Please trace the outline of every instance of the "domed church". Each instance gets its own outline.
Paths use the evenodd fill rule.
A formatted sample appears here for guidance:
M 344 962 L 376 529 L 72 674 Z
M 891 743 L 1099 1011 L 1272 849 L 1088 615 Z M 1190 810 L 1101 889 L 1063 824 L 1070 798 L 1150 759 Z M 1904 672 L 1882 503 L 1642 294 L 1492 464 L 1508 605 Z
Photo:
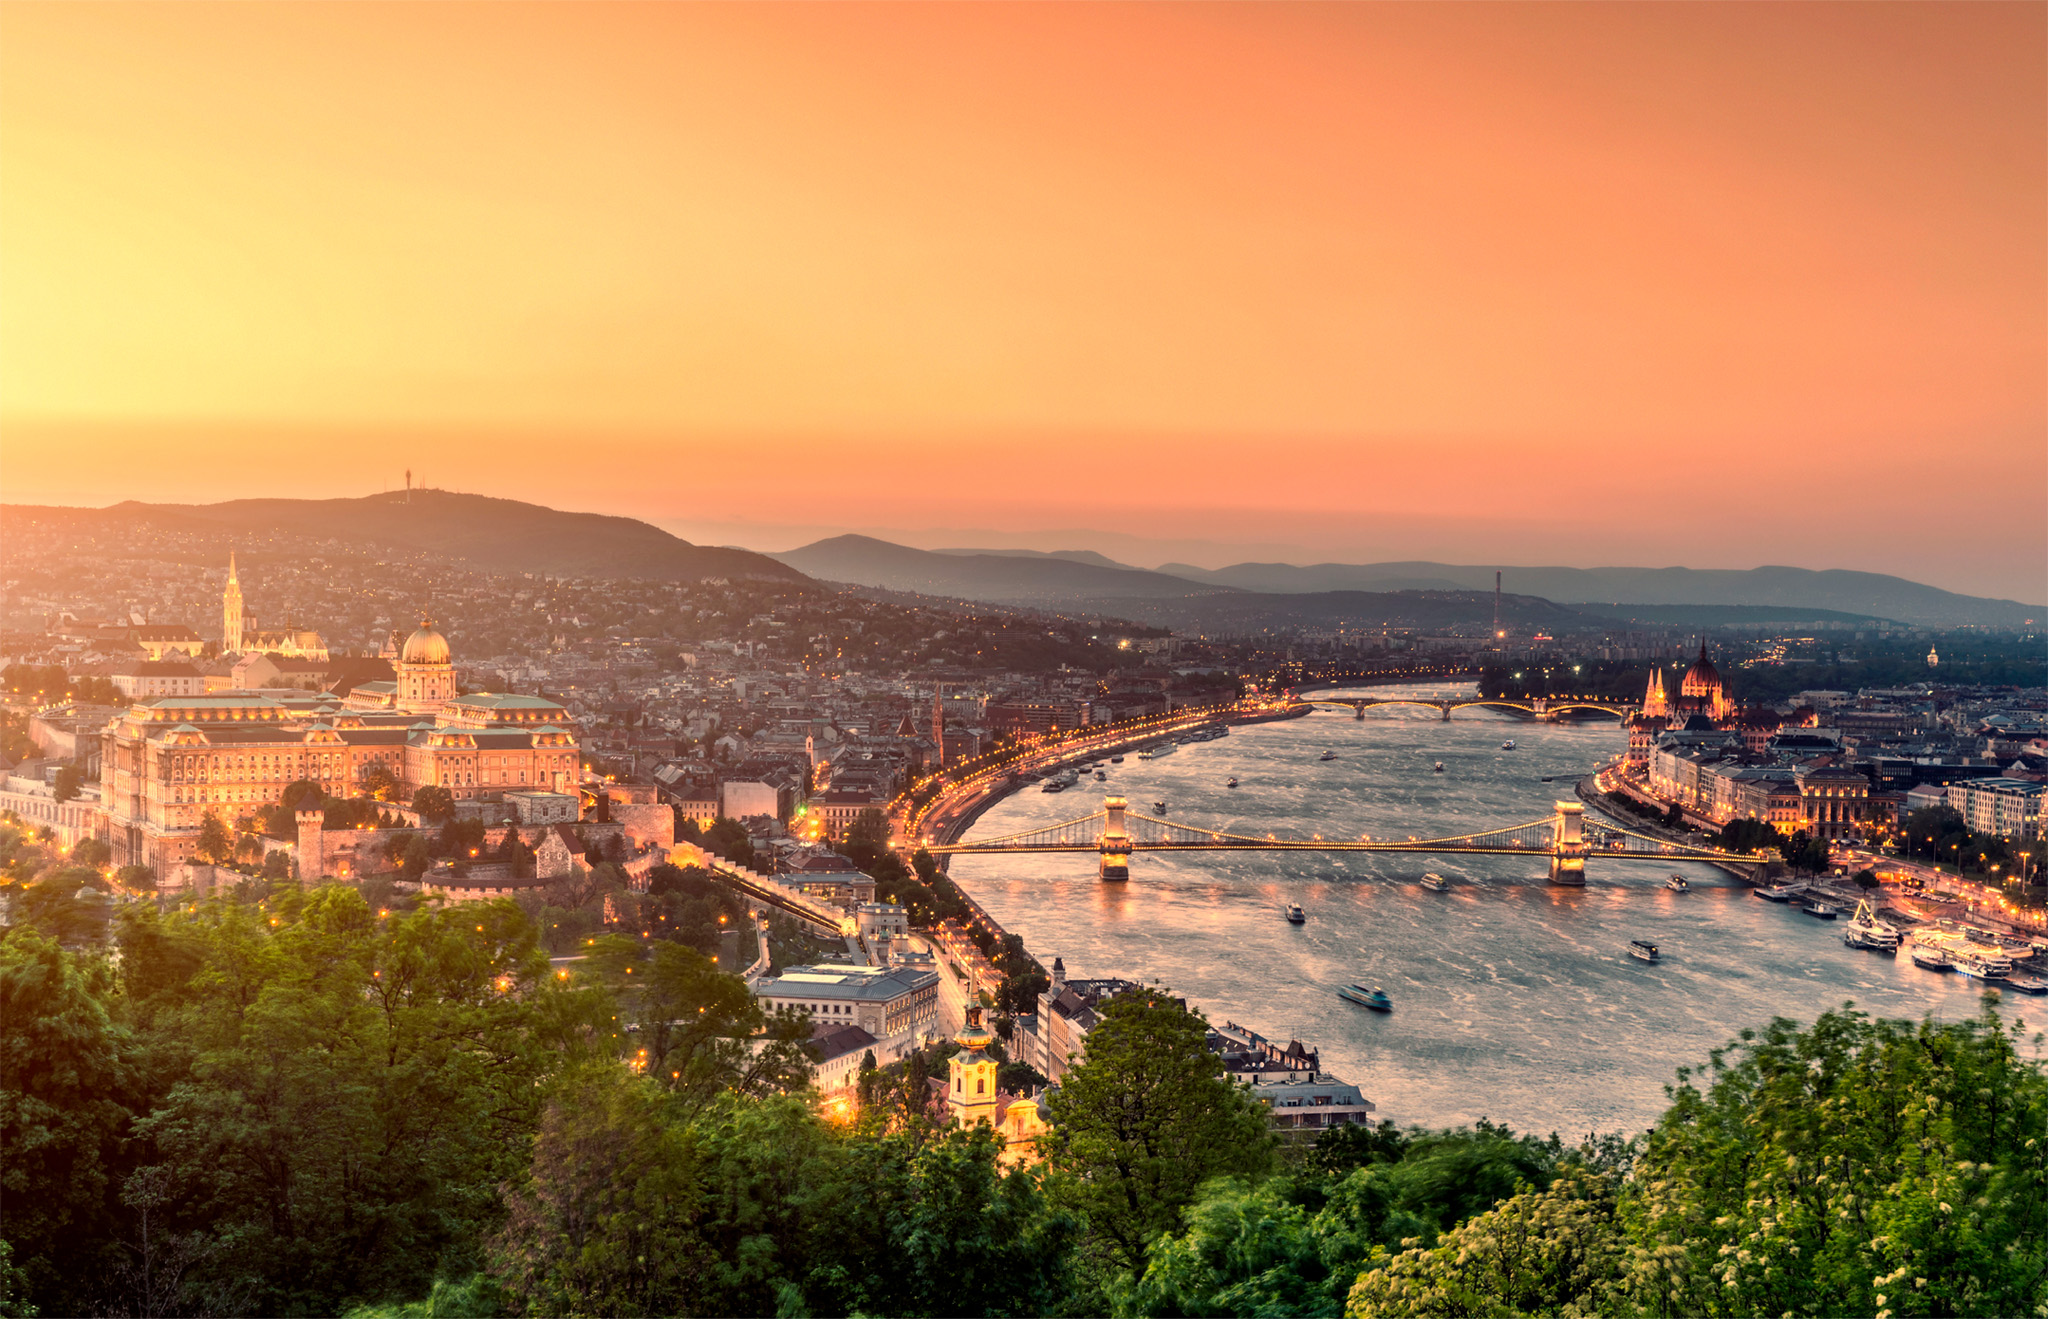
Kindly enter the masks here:
M 456 677 L 449 643 L 437 629 L 431 617 L 423 617 L 420 626 L 406 640 L 395 663 L 397 705 L 421 713 L 437 713 L 456 696 Z

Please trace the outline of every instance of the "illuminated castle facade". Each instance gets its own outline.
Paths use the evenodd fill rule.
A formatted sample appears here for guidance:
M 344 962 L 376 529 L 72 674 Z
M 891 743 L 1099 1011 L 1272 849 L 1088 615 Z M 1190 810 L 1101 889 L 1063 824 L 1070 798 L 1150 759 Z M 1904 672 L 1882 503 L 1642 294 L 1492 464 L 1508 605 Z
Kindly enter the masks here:
M 531 696 L 457 692 L 450 644 L 425 618 L 400 651 L 396 681 L 358 684 L 347 696 L 281 690 L 231 691 L 154 698 L 137 703 L 103 735 L 102 791 L 116 863 L 167 866 L 189 858 L 208 813 L 229 826 L 279 802 L 287 784 L 310 779 L 331 797 L 355 797 L 378 785 L 401 806 L 421 787 L 441 786 L 459 801 L 522 792 L 574 793 L 580 777 L 579 749 L 566 711 L 554 702 Z

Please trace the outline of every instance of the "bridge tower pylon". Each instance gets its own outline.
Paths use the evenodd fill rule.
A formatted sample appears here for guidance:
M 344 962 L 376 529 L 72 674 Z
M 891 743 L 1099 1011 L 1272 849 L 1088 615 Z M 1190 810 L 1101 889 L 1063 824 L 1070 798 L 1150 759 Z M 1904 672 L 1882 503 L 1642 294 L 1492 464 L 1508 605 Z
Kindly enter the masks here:
M 1450 701 L 1441 701 L 1437 703 L 1441 713 L 1441 720 L 1448 723 L 1451 719 L 1452 705 Z
M 1127 801 L 1122 795 L 1111 795 L 1104 798 L 1105 824 L 1098 843 L 1100 880 L 1106 882 L 1128 882 L 1131 850 L 1131 842 L 1125 820 Z
M 1584 862 L 1587 848 L 1583 830 L 1584 807 L 1579 801 L 1555 801 L 1555 818 L 1549 876 L 1550 883 L 1568 886 L 1584 886 Z
M 1354 719 L 1358 721 L 1363 721 L 1365 717 L 1364 711 L 1366 707 L 1363 701 L 1354 703 Z

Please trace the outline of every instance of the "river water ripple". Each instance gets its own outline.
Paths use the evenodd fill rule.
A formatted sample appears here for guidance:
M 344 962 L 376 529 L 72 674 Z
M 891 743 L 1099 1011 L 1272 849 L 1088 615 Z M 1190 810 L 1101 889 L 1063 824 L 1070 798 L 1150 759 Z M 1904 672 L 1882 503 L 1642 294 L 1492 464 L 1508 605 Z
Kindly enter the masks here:
M 1679 1065 L 1699 1065 L 1739 1030 L 1782 1016 L 1806 1021 L 1848 999 L 1875 1015 L 1959 1019 L 1977 1011 L 1976 983 L 1918 970 L 1909 960 L 1844 948 L 1835 924 L 1759 900 L 1713 867 L 1589 859 L 1585 889 L 1550 887 L 1541 860 L 1456 856 L 1251 853 L 1137 853 L 1128 885 L 1102 885 L 1090 856 L 957 857 L 950 873 L 1047 966 L 1059 955 L 1071 976 L 1117 976 L 1161 983 L 1218 1019 L 1321 1047 L 1325 1068 L 1360 1085 L 1385 1118 L 1440 1127 L 1487 1117 L 1539 1132 L 1639 1131 L 1655 1120 Z M 1546 725 L 1470 710 L 1452 719 L 1404 706 L 1355 720 L 1345 711 L 1234 729 L 1227 738 L 1109 767 L 1108 780 L 1049 795 L 1031 787 L 993 806 L 967 834 L 972 841 L 1096 812 L 1105 792 L 1122 792 L 1145 815 L 1163 798 L 1175 821 L 1246 834 L 1445 837 L 1547 816 L 1580 775 L 1626 745 L 1616 724 Z M 1335 986 L 1354 979 L 1387 989 L 1396 1010 L 1375 1015 L 1335 997 Z M 1626 956 L 1631 938 L 1657 942 L 1665 960 L 1650 966 Z M 1428 870 L 1453 880 L 1450 893 L 1429 893 L 1415 883 Z M 1680 896 L 1661 887 L 1672 870 L 1686 874 L 1693 891 Z M 1310 920 L 1298 928 L 1282 918 L 1284 903 L 1301 902 Z

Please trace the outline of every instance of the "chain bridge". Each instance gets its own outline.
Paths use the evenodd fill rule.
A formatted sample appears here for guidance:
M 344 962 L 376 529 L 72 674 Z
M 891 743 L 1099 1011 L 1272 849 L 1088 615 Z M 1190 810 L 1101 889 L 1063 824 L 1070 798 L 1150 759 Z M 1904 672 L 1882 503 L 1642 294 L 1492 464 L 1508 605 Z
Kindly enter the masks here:
M 1471 708 L 1485 708 L 1509 710 L 1530 714 L 1540 721 L 1551 721 L 1567 713 L 1601 713 L 1623 718 L 1638 711 L 1639 703 L 1619 699 L 1596 697 L 1575 697 L 1489 698 L 1462 696 L 1440 698 L 1403 697 L 1331 697 L 1297 698 L 1296 703 L 1302 705 L 1350 708 L 1356 719 L 1363 720 L 1368 708 L 1388 706 L 1408 706 L 1438 710 L 1444 721 L 1449 721 L 1454 711 Z
M 1584 864 L 1590 859 L 1622 861 L 1700 861 L 1751 868 L 1778 859 L 1774 853 L 1748 854 L 1674 843 L 1586 819 L 1581 802 L 1558 801 L 1551 816 L 1454 837 L 1283 838 L 1211 830 L 1132 812 L 1123 796 L 1105 797 L 1103 810 L 1089 816 L 993 839 L 927 845 L 933 856 L 1014 853 L 1096 853 L 1100 877 L 1107 882 L 1128 880 L 1132 853 L 1142 851 L 1263 850 L 1268 851 L 1426 853 L 1541 857 L 1547 860 L 1552 883 L 1583 885 Z

